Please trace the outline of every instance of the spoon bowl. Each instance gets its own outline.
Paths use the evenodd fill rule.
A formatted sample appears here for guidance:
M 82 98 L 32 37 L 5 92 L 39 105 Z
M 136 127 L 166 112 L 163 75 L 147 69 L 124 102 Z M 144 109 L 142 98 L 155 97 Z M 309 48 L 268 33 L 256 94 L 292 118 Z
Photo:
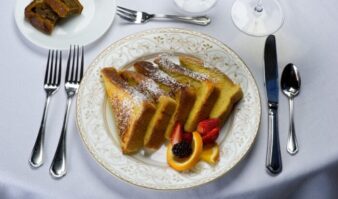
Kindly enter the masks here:
M 294 64 L 290 63 L 284 68 L 281 79 L 281 87 L 284 94 L 288 97 L 294 97 L 298 95 L 300 91 L 301 84 L 301 80 L 299 72 L 297 68 Z

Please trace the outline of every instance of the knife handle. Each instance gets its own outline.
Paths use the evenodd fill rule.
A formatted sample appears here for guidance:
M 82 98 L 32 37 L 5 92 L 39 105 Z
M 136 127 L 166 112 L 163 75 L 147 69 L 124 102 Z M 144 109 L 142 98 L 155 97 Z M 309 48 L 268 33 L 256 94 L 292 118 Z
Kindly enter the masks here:
M 268 144 L 266 162 L 266 167 L 270 173 L 275 174 L 279 174 L 282 170 L 282 163 L 280 149 L 279 137 L 278 124 L 278 105 L 274 103 L 269 103 L 268 112 Z

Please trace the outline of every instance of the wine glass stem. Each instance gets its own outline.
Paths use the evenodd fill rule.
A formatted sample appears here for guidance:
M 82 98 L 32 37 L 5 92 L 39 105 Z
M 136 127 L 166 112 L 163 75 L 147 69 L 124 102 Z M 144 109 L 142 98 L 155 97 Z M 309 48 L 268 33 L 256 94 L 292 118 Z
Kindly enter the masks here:
M 263 11 L 263 9 L 262 0 L 257 0 L 256 5 L 254 9 L 255 11 L 259 13 Z

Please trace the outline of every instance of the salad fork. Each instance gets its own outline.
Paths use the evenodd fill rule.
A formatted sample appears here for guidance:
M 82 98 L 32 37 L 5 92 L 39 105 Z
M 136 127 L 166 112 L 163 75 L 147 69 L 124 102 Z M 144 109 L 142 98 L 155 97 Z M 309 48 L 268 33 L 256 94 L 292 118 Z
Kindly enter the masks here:
M 46 93 L 46 98 L 43 111 L 43 114 L 38 134 L 30 156 L 29 162 L 32 167 L 36 168 L 40 167 L 43 163 L 44 157 L 43 150 L 44 152 L 44 145 L 45 129 L 48 109 L 50 100 L 52 95 L 56 93 L 60 85 L 61 73 L 62 51 L 56 50 L 49 50 L 48 54 L 47 63 L 44 81 L 44 89 Z
M 155 14 L 150 14 L 145 12 L 137 11 L 118 6 L 117 7 L 117 15 L 123 19 L 132 23 L 134 23 L 139 24 L 148 22 L 149 20 L 157 18 L 162 19 L 166 18 L 169 19 L 177 20 L 183 22 L 200 25 L 205 26 L 209 24 L 210 24 L 211 20 L 208 16 L 181 16 L 175 15 Z
M 50 174 L 56 178 L 60 178 L 64 176 L 67 172 L 66 167 L 66 139 L 68 119 L 70 109 L 73 97 L 75 96 L 78 90 L 79 86 L 81 80 L 83 75 L 84 61 L 84 48 L 82 45 L 81 52 L 81 64 L 79 60 L 80 58 L 80 52 L 78 44 L 77 46 L 70 46 L 69 54 L 67 64 L 65 79 L 65 89 L 67 96 L 67 104 L 61 133 L 56 151 L 50 168 Z

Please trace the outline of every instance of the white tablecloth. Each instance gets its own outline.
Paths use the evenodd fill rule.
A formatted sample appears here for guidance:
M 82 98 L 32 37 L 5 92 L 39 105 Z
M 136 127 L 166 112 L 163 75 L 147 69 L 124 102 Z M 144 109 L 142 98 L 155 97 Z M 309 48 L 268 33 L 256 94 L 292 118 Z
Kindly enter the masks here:
M 263 85 L 263 51 L 265 38 L 247 36 L 236 29 L 232 23 L 230 13 L 233 0 L 219 0 L 216 6 L 207 13 L 213 18 L 212 24 L 206 27 L 170 22 L 153 22 L 143 25 L 129 25 L 116 18 L 108 33 L 94 44 L 87 47 L 85 60 L 87 65 L 107 46 L 120 38 L 139 31 L 159 27 L 180 27 L 199 31 L 210 35 L 225 43 L 233 49 L 244 59 L 257 81 L 262 99 L 263 112 L 261 126 L 254 146 L 244 160 L 225 176 L 211 183 L 192 189 L 170 192 L 153 191 L 127 184 L 110 175 L 94 161 L 85 148 L 76 129 L 74 113 L 70 118 L 68 141 L 68 159 L 69 171 L 67 176 L 60 180 L 53 180 L 48 172 L 49 166 L 58 141 L 65 105 L 65 93 L 60 90 L 52 99 L 47 125 L 46 146 L 46 163 L 39 169 L 31 169 L 28 164 L 28 158 L 38 130 L 45 96 L 42 87 L 45 68 L 46 51 L 33 46 L 22 37 L 15 24 L 13 14 L 15 0 L 2 0 L 0 4 L 0 23 L 1 27 L 0 40 L 0 92 L 0 198 L 113 198 L 246 198 L 338 198 L 338 104 L 337 80 L 338 72 L 338 4 L 336 0 L 316 1 L 301 0 L 295 1 L 280 1 L 286 17 L 283 27 L 276 33 L 280 72 L 287 63 L 292 62 L 299 67 L 302 78 L 302 91 L 295 101 L 295 118 L 300 150 L 296 156 L 289 156 L 285 150 L 288 127 L 288 106 L 286 97 L 280 94 L 280 135 L 283 163 L 283 172 L 277 176 L 271 176 L 266 173 L 265 166 L 267 135 L 267 117 L 265 91 Z M 140 1 L 130 0 L 121 1 L 117 3 L 126 7 L 161 13 L 177 13 L 178 11 L 172 0 L 144 0 Z

